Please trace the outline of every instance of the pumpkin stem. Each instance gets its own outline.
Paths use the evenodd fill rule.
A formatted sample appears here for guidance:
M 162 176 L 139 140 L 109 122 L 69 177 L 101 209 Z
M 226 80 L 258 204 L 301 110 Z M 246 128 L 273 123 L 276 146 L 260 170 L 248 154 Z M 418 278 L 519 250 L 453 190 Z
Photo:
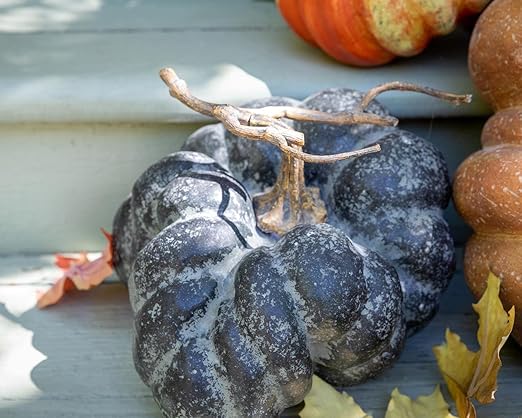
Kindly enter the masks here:
M 371 102 L 373 100 L 382 93 L 390 91 L 404 91 L 415 92 L 424 94 L 458 105 L 472 102 L 472 94 L 463 95 L 459 95 L 411 83 L 407 82 L 394 81 L 390 82 L 384 83 L 374 87 L 368 91 L 359 105 L 359 111 L 365 111 Z
M 429 88 L 401 82 L 385 83 L 370 90 L 363 99 L 358 109 L 353 112 L 328 113 L 315 110 L 285 106 L 271 106 L 258 109 L 243 108 L 225 104 L 216 104 L 204 101 L 192 95 L 185 82 L 171 68 L 165 68 L 160 71 L 160 76 L 169 89 L 170 95 L 180 101 L 193 110 L 202 114 L 219 120 L 227 130 L 240 137 L 256 141 L 266 141 L 278 147 L 283 154 L 280 170 L 275 184 L 269 191 L 254 196 L 254 203 L 259 227 L 265 231 L 281 235 L 300 224 L 313 224 L 325 222 L 327 215 L 326 207 L 320 196 L 319 188 L 306 186 L 304 176 L 304 163 L 330 163 L 381 151 L 378 144 L 359 150 L 329 155 L 313 155 L 302 151 L 305 141 L 304 134 L 293 129 L 281 119 L 341 125 L 356 124 L 371 124 L 383 126 L 396 126 L 398 121 L 395 117 L 381 116 L 366 112 L 366 108 L 374 98 L 385 91 L 396 90 L 421 92 L 456 104 L 467 103 L 471 100 L 471 95 L 456 95 Z
M 304 179 L 304 162 L 288 154 L 283 154 L 280 171 L 275 184 L 268 192 L 258 194 L 253 198 L 259 227 L 263 230 L 281 235 L 300 224 L 315 224 L 325 222 L 327 217 L 326 207 L 320 196 L 319 187 L 306 187 Z M 301 146 L 292 146 L 298 151 Z
M 193 110 L 204 115 L 213 117 L 223 123 L 226 129 L 237 136 L 256 141 L 266 141 L 278 147 L 282 152 L 302 161 L 310 163 L 331 163 L 371 153 L 380 151 L 380 147 L 376 145 L 359 150 L 331 155 L 314 155 L 303 152 L 304 135 L 300 132 L 294 130 L 280 119 L 284 118 L 301 121 L 333 124 L 337 125 L 358 124 L 371 124 L 383 126 L 396 126 L 398 122 L 396 118 L 388 116 L 381 116 L 361 111 L 351 112 L 329 113 L 308 109 L 304 109 L 287 106 L 273 106 L 257 109 L 248 109 L 225 104 L 215 104 L 204 101 L 192 95 L 189 90 L 185 81 L 179 78 L 175 72 L 169 68 L 160 70 L 160 76 L 169 88 L 170 95 L 177 99 Z

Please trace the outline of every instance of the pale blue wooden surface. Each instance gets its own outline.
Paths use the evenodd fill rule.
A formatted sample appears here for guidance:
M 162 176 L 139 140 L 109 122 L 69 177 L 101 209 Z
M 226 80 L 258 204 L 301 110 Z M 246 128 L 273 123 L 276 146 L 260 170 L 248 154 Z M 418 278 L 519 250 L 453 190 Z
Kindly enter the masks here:
M 197 93 L 208 99 L 237 102 L 262 95 L 268 85 L 273 94 L 302 98 L 324 88 L 342 86 L 363 90 L 385 81 L 406 80 L 456 92 L 471 93 L 474 89 L 468 76 L 466 63 L 468 32 L 462 30 L 451 36 L 435 40 L 423 55 L 408 59 L 401 59 L 384 67 L 363 69 L 341 65 L 296 37 L 285 24 L 273 3 L 250 0 L 211 0 L 146 2 L 142 0 L 82 0 L 73 3 L 67 1 L 8 2 L 0 7 L 0 93 L 0 122 L 137 122 L 194 121 L 203 119 L 180 105 L 170 101 L 157 75 L 159 69 L 167 65 L 175 67 Z M 383 96 L 383 101 L 398 117 L 465 116 L 483 115 L 489 111 L 479 97 L 472 105 L 457 107 L 416 94 L 390 93 Z
M 420 56 L 375 69 L 360 69 L 341 65 L 297 38 L 283 22 L 272 1 L 232 0 L 159 1 L 121 0 L 36 1 L 28 2 L 5 2 L 0 7 L 0 224 L 0 254 L 98 250 L 104 245 L 99 227 L 111 228 L 112 217 L 138 175 L 153 161 L 178 148 L 190 132 L 206 120 L 171 99 L 157 74 L 163 65 L 175 66 L 197 94 L 208 99 L 238 103 L 271 93 L 301 98 L 326 87 L 347 86 L 364 90 L 375 84 L 396 79 L 407 80 L 459 92 L 474 91 L 466 69 L 466 30 L 436 41 Z M 388 93 L 381 98 L 394 114 L 403 118 L 401 126 L 431 139 L 447 157 L 451 173 L 465 157 L 478 148 L 479 134 L 487 109 L 479 98 L 471 105 L 457 108 L 414 94 Z M 470 232 L 450 208 L 447 216 L 457 243 L 463 243 Z M 444 115 L 462 116 L 458 118 L 442 119 Z
M 63 125 L 47 124 L 18 126 L 0 124 L 0 238 L 0 254 L 53 252 L 62 251 L 101 250 L 104 245 L 104 237 L 99 231 L 100 226 L 110 230 L 115 212 L 130 191 L 133 183 L 146 167 L 167 154 L 176 150 L 191 132 L 199 126 L 191 124 L 174 125 L 156 124 L 75 124 Z M 482 120 L 435 119 L 431 120 L 406 120 L 401 123 L 402 128 L 413 131 L 432 141 L 445 155 L 451 172 L 468 155 L 479 147 L 479 138 Z M 467 238 L 469 230 L 451 208 L 446 213 L 456 240 L 461 243 Z
M 161 416 L 147 387 L 142 384 L 134 370 L 131 355 L 131 313 L 125 286 L 112 281 L 90 292 L 76 292 L 57 306 L 41 311 L 34 308 L 35 291 L 49 283 L 59 272 L 51 267 L 52 257 L 28 257 L 0 258 L 0 418 L 45 418 L 130 417 L 157 418 Z M 430 325 L 409 340 L 399 361 L 381 376 L 364 384 L 347 389 L 357 402 L 376 418 L 382 418 L 392 389 L 398 387 L 402 393 L 414 396 L 431 393 L 436 385 L 443 383 L 436 366 L 432 351 L 433 346 L 441 343 L 447 327 L 460 334 L 466 343 L 475 348 L 476 317 L 471 308 L 472 299 L 464 284 L 460 268 L 443 299 L 441 310 Z M 499 376 L 499 388 L 494 405 L 478 407 L 479 417 L 498 418 L 517 418 L 522 412 L 522 349 L 510 340 L 502 352 L 503 367 Z

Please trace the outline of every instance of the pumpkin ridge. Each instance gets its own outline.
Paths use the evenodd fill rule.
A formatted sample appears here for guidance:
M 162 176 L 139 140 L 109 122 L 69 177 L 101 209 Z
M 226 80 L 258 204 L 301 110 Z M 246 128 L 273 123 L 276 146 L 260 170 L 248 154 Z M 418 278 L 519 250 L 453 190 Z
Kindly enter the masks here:
M 423 49 L 425 48 L 430 38 L 446 35 L 455 29 L 459 15 L 463 7 L 463 3 L 467 0 L 459 0 L 456 2 L 453 0 L 407 0 L 413 2 L 420 11 L 418 18 L 424 22 L 424 26 L 425 40 Z
M 276 0 L 276 4 L 283 16 L 287 23 L 293 28 L 297 35 L 301 37 L 304 40 L 310 43 L 315 45 L 316 43 L 313 36 L 310 31 L 304 19 L 302 13 L 303 13 L 302 6 L 303 0 Z
M 330 55 L 347 62 L 351 62 L 353 60 L 358 61 L 360 60 L 349 51 L 337 42 L 337 31 L 335 26 L 328 23 L 333 14 L 330 5 L 325 5 L 315 1 L 304 1 L 302 4 L 303 16 L 307 26 L 311 29 L 315 42 Z
M 390 51 L 384 48 L 369 28 L 370 20 L 370 14 L 368 10 L 368 4 L 366 0 L 361 1 L 359 5 L 356 4 L 358 0 L 339 0 L 333 2 L 331 7 L 336 9 L 334 11 L 336 18 L 333 23 L 337 29 L 337 33 L 341 41 L 341 44 L 351 51 L 359 62 L 353 61 L 356 65 L 378 65 L 386 63 L 392 60 L 394 56 Z M 350 21 L 350 26 L 345 23 Z
M 230 200 L 230 189 L 232 189 L 242 197 L 245 202 L 247 199 L 247 193 L 243 186 L 238 182 L 232 181 L 231 178 L 224 176 L 220 176 L 215 173 L 208 172 L 188 171 L 187 175 L 192 178 L 206 180 L 218 183 L 220 185 L 222 193 L 222 199 L 217 211 L 217 216 L 226 222 L 234 232 L 236 236 L 245 248 L 250 249 L 252 248 L 233 221 L 232 221 L 226 217 L 225 212 L 228 207 Z
M 368 8 L 371 17 L 370 21 L 372 29 L 372 32 L 382 47 L 398 56 L 405 57 L 417 54 L 424 48 L 428 41 L 428 33 L 426 33 L 426 26 L 418 6 L 414 0 L 366 0 L 369 6 Z

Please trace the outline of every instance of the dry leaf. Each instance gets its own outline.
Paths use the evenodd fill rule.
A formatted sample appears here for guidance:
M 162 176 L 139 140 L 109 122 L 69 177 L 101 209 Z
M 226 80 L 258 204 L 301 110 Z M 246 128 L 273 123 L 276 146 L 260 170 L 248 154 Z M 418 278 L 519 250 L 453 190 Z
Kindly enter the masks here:
M 79 257 L 67 257 L 60 255 L 56 255 L 56 265 L 63 270 L 63 275 L 53 285 L 53 286 L 44 292 L 38 292 L 37 297 L 37 305 L 40 309 L 50 305 L 56 304 L 63 296 L 67 292 L 73 289 L 88 290 L 102 283 L 104 279 L 110 276 L 113 270 L 112 265 L 112 235 L 101 229 L 108 242 L 101 256 L 97 260 L 90 261 L 85 253 L 81 253 Z
M 421 417 L 440 418 L 457 418 L 449 412 L 449 406 L 444 399 L 438 385 L 430 396 L 420 396 L 415 400 L 411 400 L 408 396 L 401 394 L 397 388 L 393 390 L 386 413 L 385 418 L 417 418 Z
M 470 400 L 475 399 L 480 403 L 489 403 L 495 400 L 494 395 L 497 389 L 497 375 L 502 364 L 500 358 L 500 351 L 510 334 L 514 325 L 515 313 L 513 306 L 507 314 L 499 298 L 500 281 L 494 274 L 490 273 L 487 283 L 487 288 L 479 302 L 473 305 L 473 309 L 479 316 L 479 326 L 477 337 L 480 347 L 479 352 L 473 352 L 468 349 L 457 334 L 447 330 L 445 343 L 433 349 L 441 372 L 448 386 L 449 391 L 456 403 L 458 412 L 460 417 L 473 418 L 477 415 Z
M 473 406 L 466 394 L 472 378 L 475 372 L 478 358 L 478 354 L 469 350 L 461 340 L 460 336 L 446 329 L 446 343 L 433 349 L 439 366 L 450 393 L 456 404 L 458 414 L 461 417 L 475 418 L 476 414 Z M 452 372 L 446 373 L 447 370 Z
M 305 398 L 305 406 L 298 415 L 302 418 L 321 418 L 325 417 L 332 418 L 373 418 L 367 414 L 357 405 L 352 397 L 344 393 L 340 393 L 333 387 L 315 375 L 313 377 L 312 389 Z
M 492 403 L 495 399 L 494 395 L 497 389 L 497 376 L 502 364 L 500 357 L 500 351 L 506 342 L 514 326 L 515 314 L 515 310 L 513 306 L 507 314 L 499 298 L 500 284 L 500 280 L 490 272 L 486 291 L 478 303 L 473 305 L 474 310 L 479 314 L 479 326 L 477 337 L 480 345 L 479 356 L 477 364 L 477 371 L 474 375 L 468 391 L 468 396 L 473 397 L 481 403 Z
M 443 373 L 443 376 L 451 396 L 454 400 L 456 405 L 457 412 L 459 417 L 464 418 L 475 418 L 477 417 L 475 408 L 470 398 L 466 397 L 466 392 L 457 382 L 447 375 Z

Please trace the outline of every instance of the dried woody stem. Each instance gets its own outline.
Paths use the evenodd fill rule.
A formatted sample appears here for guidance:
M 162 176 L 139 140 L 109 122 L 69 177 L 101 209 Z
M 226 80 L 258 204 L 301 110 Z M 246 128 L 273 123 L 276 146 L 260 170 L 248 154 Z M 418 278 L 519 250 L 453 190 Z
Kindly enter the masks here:
M 331 163 L 380 151 L 379 144 L 363 149 L 331 155 L 313 155 L 302 151 L 305 141 L 303 133 L 294 130 L 281 119 L 285 118 L 293 120 L 341 125 L 358 124 L 371 124 L 383 126 L 397 126 L 398 119 L 364 112 L 373 99 L 385 91 L 398 90 L 421 92 L 458 104 L 471 101 L 471 97 L 451 94 L 409 83 L 393 82 L 380 85 L 370 90 L 363 99 L 355 112 L 330 113 L 287 106 L 273 106 L 257 109 L 242 108 L 226 104 L 217 104 L 204 101 L 192 95 L 185 82 L 171 68 L 165 68 L 160 71 L 160 76 L 169 89 L 170 95 L 198 113 L 214 118 L 222 122 L 226 129 L 237 136 L 256 141 L 266 141 L 278 147 L 283 152 L 281 168 L 276 183 L 269 191 L 253 196 L 260 228 L 268 232 L 282 234 L 299 224 L 321 223 L 326 220 L 327 212 L 317 187 L 305 187 L 304 172 L 304 163 Z
M 370 103 L 379 95 L 385 92 L 392 91 L 405 91 L 421 93 L 427 95 L 449 102 L 455 105 L 470 103 L 472 100 L 472 95 L 469 94 L 465 95 L 459 95 L 438 90 L 428 87 L 420 86 L 412 83 L 395 81 L 384 83 L 373 88 L 368 91 L 359 105 L 359 109 L 362 111 L 366 110 Z

